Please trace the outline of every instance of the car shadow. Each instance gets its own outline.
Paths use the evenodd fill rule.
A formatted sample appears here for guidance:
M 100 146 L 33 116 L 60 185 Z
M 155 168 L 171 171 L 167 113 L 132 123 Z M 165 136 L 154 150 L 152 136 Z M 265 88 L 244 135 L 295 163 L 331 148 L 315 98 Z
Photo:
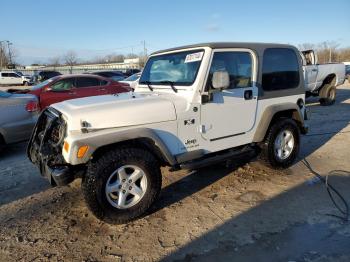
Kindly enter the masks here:
M 273 261 L 321 261 L 321 257 L 326 262 L 342 256 L 350 260 L 350 236 L 347 232 L 350 224 L 330 215 L 340 214 L 334 207 L 328 197 L 324 184 L 320 183 L 312 184 L 304 183 L 276 196 L 271 199 L 248 203 L 253 207 L 244 212 L 225 221 L 220 225 L 205 233 L 196 237 L 191 241 L 165 257 L 160 261 Z M 345 199 L 350 199 L 350 172 L 340 170 L 330 172 L 328 181 L 340 191 Z M 233 205 L 238 199 L 232 199 Z
M 156 203 L 152 206 L 150 210 L 146 215 L 149 215 L 155 213 L 160 210 L 167 207 L 179 202 L 184 199 L 196 193 L 220 180 L 229 175 L 236 170 L 241 167 L 253 160 L 257 156 L 253 154 L 246 154 L 236 158 L 235 161 L 225 166 L 225 163 L 215 165 L 191 171 L 180 179 L 162 188 L 160 196 Z M 169 176 L 173 175 L 170 172 Z

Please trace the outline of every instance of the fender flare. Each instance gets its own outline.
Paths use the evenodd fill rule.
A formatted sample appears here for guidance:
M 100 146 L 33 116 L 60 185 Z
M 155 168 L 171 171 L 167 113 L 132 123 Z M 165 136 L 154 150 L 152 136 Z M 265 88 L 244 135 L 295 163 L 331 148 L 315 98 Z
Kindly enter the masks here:
M 292 118 L 297 121 L 301 128 L 305 128 L 305 124 L 303 115 L 298 105 L 294 103 L 282 103 L 284 104 L 272 105 L 267 107 L 261 117 L 255 133 L 254 135 L 253 142 L 260 142 L 264 140 L 266 133 L 268 130 L 270 126 L 271 122 L 276 114 L 281 112 L 292 111 Z
M 80 146 L 89 145 L 89 149 L 86 155 L 81 159 L 77 159 L 75 156 L 72 160 L 73 165 L 85 163 L 90 159 L 97 150 L 105 146 L 106 146 L 137 139 L 147 139 L 153 141 L 154 145 L 158 148 L 163 158 L 172 166 L 178 163 L 177 162 L 175 157 L 172 154 L 167 146 L 154 130 L 147 128 L 135 128 L 137 129 L 125 130 L 121 131 L 113 130 L 113 132 L 109 129 L 97 131 L 86 134 L 84 134 L 88 136 L 78 139 L 74 143 L 74 148 L 71 149 L 74 155 Z

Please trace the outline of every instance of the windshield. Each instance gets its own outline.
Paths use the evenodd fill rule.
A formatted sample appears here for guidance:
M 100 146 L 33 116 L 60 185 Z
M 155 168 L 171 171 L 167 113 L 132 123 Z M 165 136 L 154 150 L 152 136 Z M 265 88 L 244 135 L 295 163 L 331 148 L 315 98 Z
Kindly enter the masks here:
M 52 78 L 50 79 L 49 79 L 38 84 L 32 87 L 31 90 L 36 90 L 40 89 L 53 81 L 53 78 Z
M 147 63 L 140 79 L 140 84 L 164 84 L 164 82 L 171 81 L 174 85 L 178 85 L 187 86 L 192 85 L 196 78 L 200 65 L 204 52 L 203 50 L 193 50 L 191 51 L 187 51 L 169 54 L 154 56 L 149 59 Z
M 141 74 L 139 73 L 132 75 L 129 77 L 123 80 L 126 81 L 135 81 L 139 79 Z
M 5 91 L 0 91 L 0 97 L 2 98 L 6 98 L 11 96 L 11 93 L 3 92 Z

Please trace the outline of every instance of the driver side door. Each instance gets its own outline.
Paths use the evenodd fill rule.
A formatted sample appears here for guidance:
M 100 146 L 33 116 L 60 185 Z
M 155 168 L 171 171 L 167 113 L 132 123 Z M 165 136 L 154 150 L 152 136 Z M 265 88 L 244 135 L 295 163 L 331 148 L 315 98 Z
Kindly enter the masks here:
M 219 140 L 227 139 L 236 136 L 242 135 L 254 127 L 257 104 L 258 89 L 255 84 L 257 75 L 257 60 L 254 52 L 248 49 L 220 49 L 213 52 L 210 69 L 207 79 L 205 91 L 209 92 L 211 99 L 206 103 L 201 106 L 201 120 L 202 136 L 212 142 Z M 213 73 L 217 71 L 226 71 L 229 75 L 230 84 L 228 88 L 223 90 L 215 90 L 212 85 L 212 81 Z

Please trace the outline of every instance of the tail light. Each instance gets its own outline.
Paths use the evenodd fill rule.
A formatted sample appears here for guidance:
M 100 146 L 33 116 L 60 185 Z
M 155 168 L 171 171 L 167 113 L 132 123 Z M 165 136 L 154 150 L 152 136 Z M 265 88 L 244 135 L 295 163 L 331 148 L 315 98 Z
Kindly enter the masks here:
M 30 112 L 34 112 L 39 111 L 40 107 L 39 109 L 39 103 L 36 101 L 30 100 L 32 101 L 29 101 L 26 105 L 25 110 L 26 108 L 26 111 Z

